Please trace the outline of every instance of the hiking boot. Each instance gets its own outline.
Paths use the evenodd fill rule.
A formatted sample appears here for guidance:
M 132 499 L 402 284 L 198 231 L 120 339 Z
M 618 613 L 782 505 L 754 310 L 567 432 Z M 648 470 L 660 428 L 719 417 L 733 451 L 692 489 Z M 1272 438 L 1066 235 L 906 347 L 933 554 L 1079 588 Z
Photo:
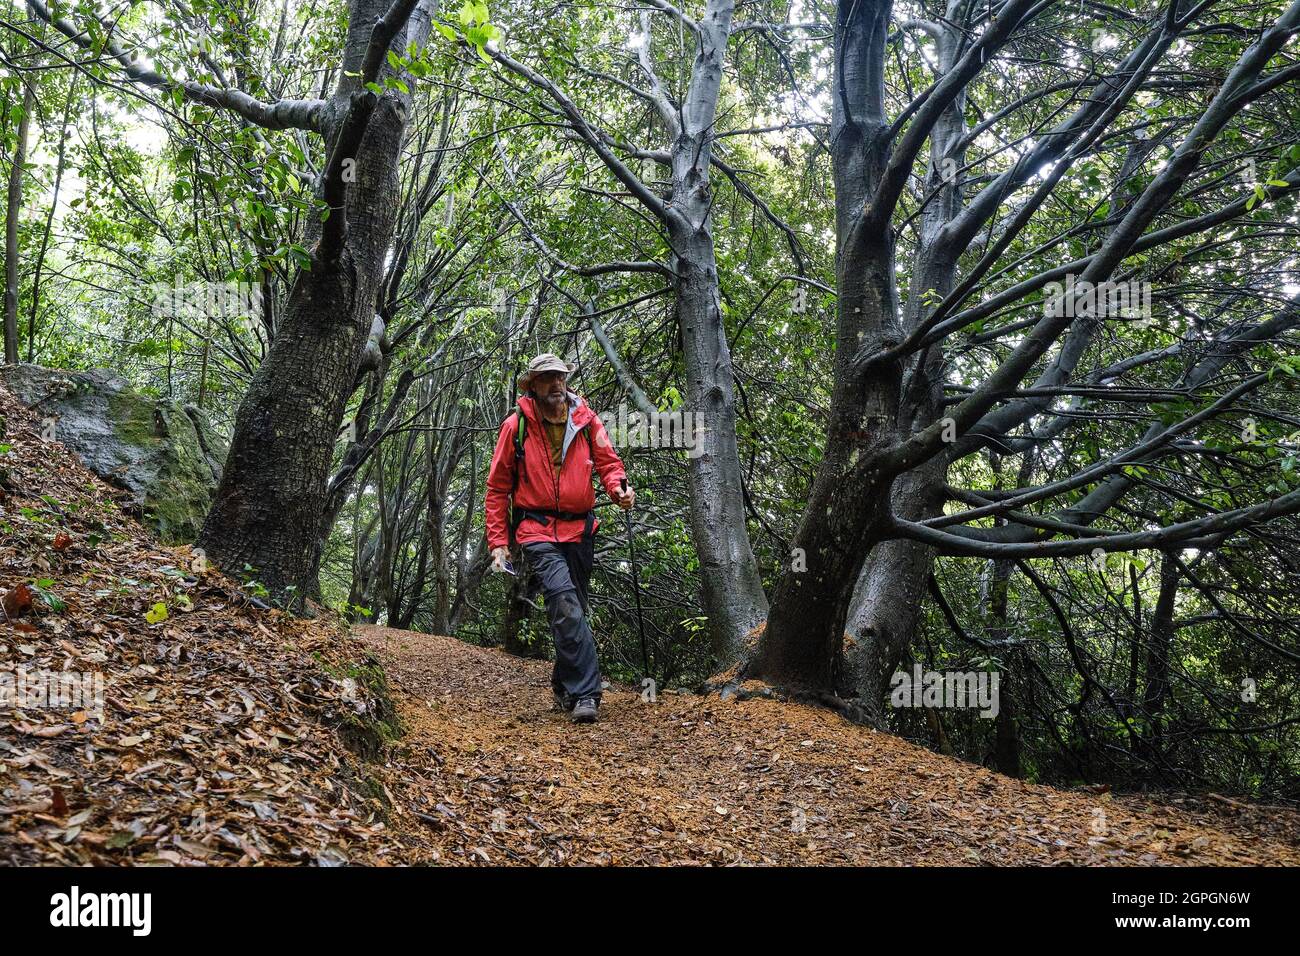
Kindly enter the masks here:
M 572 721 L 576 723 L 593 723 L 597 721 L 598 704 L 595 698 L 589 697 L 584 697 L 577 702 L 572 711 L 571 716 Z
M 571 712 L 572 708 L 567 695 L 553 690 L 553 698 L 555 709 L 565 713 Z

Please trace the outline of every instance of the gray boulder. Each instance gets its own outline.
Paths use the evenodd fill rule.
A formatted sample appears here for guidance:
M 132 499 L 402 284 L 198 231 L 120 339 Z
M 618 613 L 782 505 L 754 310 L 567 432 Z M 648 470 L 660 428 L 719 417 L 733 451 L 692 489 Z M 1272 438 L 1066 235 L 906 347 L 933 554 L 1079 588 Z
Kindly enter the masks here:
M 132 390 L 127 381 L 109 371 L 67 372 L 29 364 L 0 365 L 0 378 L 16 398 L 53 423 L 53 438 L 75 452 L 91 470 L 107 481 L 130 492 L 133 506 L 142 519 L 156 529 L 163 543 L 190 543 L 196 538 L 219 481 L 226 454 L 226 441 L 217 434 L 205 414 L 193 406 L 150 397 Z

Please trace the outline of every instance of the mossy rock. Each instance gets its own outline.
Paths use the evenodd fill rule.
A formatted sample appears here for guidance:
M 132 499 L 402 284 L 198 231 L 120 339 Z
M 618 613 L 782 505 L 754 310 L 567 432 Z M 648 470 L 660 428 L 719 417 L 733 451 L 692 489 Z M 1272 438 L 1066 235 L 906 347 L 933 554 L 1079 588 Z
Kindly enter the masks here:
M 32 407 L 52 429 L 53 438 L 73 450 L 96 475 L 131 493 L 131 506 L 146 523 L 153 526 L 164 544 L 191 543 L 197 536 L 219 481 L 227 445 L 202 412 L 192 406 L 153 398 L 134 391 L 125 380 L 108 371 L 66 372 L 25 364 L 0 367 L 0 377 L 19 400 Z
M 388 744 L 399 739 L 405 733 L 381 663 L 372 655 L 367 655 L 361 661 L 345 666 L 326 666 L 326 670 L 338 680 L 350 678 L 357 684 L 357 699 L 365 705 L 363 712 L 352 709 L 343 714 L 338 729 L 345 746 L 364 760 L 377 760 Z

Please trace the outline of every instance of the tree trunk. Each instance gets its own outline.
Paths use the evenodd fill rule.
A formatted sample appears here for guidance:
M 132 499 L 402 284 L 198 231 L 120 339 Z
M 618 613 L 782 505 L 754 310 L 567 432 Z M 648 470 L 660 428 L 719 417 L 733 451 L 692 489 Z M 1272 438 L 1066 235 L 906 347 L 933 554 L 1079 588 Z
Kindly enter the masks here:
M 678 279 L 677 310 L 685 348 L 688 406 L 701 426 L 695 437 L 700 444 L 691 454 L 688 466 L 692 535 L 699 560 L 703 607 L 708 618 L 713 654 L 718 666 L 725 667 L 742 658 L 745 637 L 761 623 L 766 613 L 766 600 L 748 535 L 736 438 L 736 415 L 731 363 L 722 320 L 712 238 L 704 231 L 680 240 L 675 263 Z
M 326 486 L 345 404 L 352 390 L 375 308 L 384 261 L 391 240 L 398 199 L 398 167 L 411 98 L 390 92 L 379 99 L 355 157 L 355 180 L 346 195 L 346 239 L 336 261 L 314 260 L 310 269 L 298 272 L 269 354 L 256 372 L 238 411 L 223 477 L 197 543 L 211 561 L 231 574 L 254 576 L 278 598 L 296 605 L 304 594 L 318 592 L 314 549 L 326 500 Z M 344 73 L 359 73 L 374 23 L 387 10 L 387 0 L 352 0 L 344 62 Z M 329 107 L 326 142 L 332 147 L 338 137 L 357 79 L 345 74 Z M 417 11 L 392 45 L 403 50 L 410 41 L 423 45 L 429 25 L 428 15 Z
M 766 629 L 746 675 L 786 686 L 825 690 L 836 686 L 849 602 L 865 559 L 882 539 L 892 484 L 862 466 L 895 439 L 901 370 L 894 364 L 884 364 L 868 377 L 854 366 L 854 354 L 863 347 L 883 347 L 900 339 L 894 279 L 894 238 L 888 224 L 877 229 L 864 215 L 866 203 L 888 160 L 888 139 L 885 121 L 883 69 L 890 2 L 839 3 L 835 31 L 836 72 L 831 147 L 836 197 L 837 259 L 837 347 L 830 418 L 823 455 L 792 547 L 805 560 L 786 570 L 776 586 Z
M 1160 587 L 1156 605 L 1150 624 L 1145 669 L 1143 706 L 1148 722 L 1150 743 L 1153 749 L 1159 750 L 1163 731 L 1162 716 L 1169 690 L 1169 667 L 1168 658 L 1174 631 L 1174 615 L 1180 576 L 1178 565 L 1169 554 L 1161 553 Z
M 962 167 L 965 161 L 965 93 L 958 94 L 944 109 L 932 128 L 925 192 L 930 198 L 921 214 L 907 303 L 899 325 L 892 226 L 868 218 L 869 203 L 889 156 L 884 138 L 883 67 L 891 3 L 839 4 L 836 25 L 837 74 L 832 149 L 836 185 L 838 322 L 835 389 L 827 445 L 796 545 L 812 555 L 813 542 L 829 542 L 834 549 L 812 574 L 787 573 L 779 584 L 755 675 L 785 683 L 829 687 L 828 676 L 843 694 L 857 697 L 867 719 L 881 723 L 888 680 L 905 654 L 917 623 L 934 556 L 933 549 L 906 540 L 879 541 L 886 500 L 898 516 L 915 521 L 940 514 L 947 466 L 940 456 L 899 477 L 893 486 L 861 465 L 893 439 L 928 428 L 943 412 L 943 354 L 938 345 L 923 351 L 904 369 L 885 364 L 870 376 L 857 371 L 850 359 L 863 348 L 882 349 L 926 320 L 933 301 L 953 290 L 957 261 L 944 231 L 962 209 Z M 960 3 L 950 0 L 945 19 L 925 26 L 937 41 L 939 75 L 955 67 L 965 43 Z
M 520 627 L 528 616 L 531 606 L 523 600 L 526 590 L 527 580 L 522 571 L 521 562 L 516 562 L 516 567 L 520 567 L 520 573 L 509 581 L 505 597 L 506 606 L 505 613 L 499 625 L 494 638 L 496 645 L 513 655 L 529 658 L 545 658 L 546 650 L 543 643 L 530 645 L 521 640 L 519 636 Z
M 864 715 L 877 726 L 883 726 L 883 703 L 887 696 L 889 678 L 899 667 L 913 639 L 934 560 L 934 549 L 916 542 L 892 539 L 876 547 L 865 561 L 855 589 L 846 624 L 845 670 L 840 694 L 857 698 Z M 942 231 L 962 209 L 962 179 L 958 172 L 965 162 L 964 92 L 945 110 L 933 129 L 925 190 L 932 197 L 921 213 L 918 229 L 918 245 L 903 322 L 909 333 L 929 315 L 928 303 L 936 296 L 945 296 L 953 289 L 956 260 L 946 252 Z M 943 354 L 938 346 L 928 349 L 912 367 L 900 410 L 902 427 L 913 433 L 930 425 L 943 411 Z M 892 501 L 894 514 L 917 522 L 943 512 L 946 465 L 937 457 L 896 480 Z M 960 10 L 956 0 L 950 0 L 945 20 L 928 26 L 936 33 L 939 73 L 950 71 L 960 54 L 965 35 L 960 26 Z
M 910 647 L 922 611 L 922 600 L 933 564 L 934 549 L 913 542 L 893 539 L 875 547 L 865 561 L 854 593 L 846 624 L 845 664 L 839 691 L 842 696 L 857 698 L 864 717 L 875 727 L 884 727 L 884 705 L 889 693 L 891 675 L 898 670 Z M 925 517 L 937 512 L 942 504 L 942 490 L 934 475 L 941 469 L 936 465 L 902 476 L 896 484 L 893 502 L 896 512 L 907 517 Z
M 32 364 L 35 360 L 35 335 L 39 312 L 42 274 L 58 206 L 62 181 L 65 172 L 68 136 L 68 123 L 76 90 L 79 75 L 74 73 L 67 92 L 62 120 L 60 124 L 60 134 L 57 152 L 55 177 L 44 229 L 34 263 L 31 296 L 31 305 L 27 341 L 27 361 Z M 171 384 L 169 367 L 169 398 Z M 169 364 L 172 352 L 168 350 Z
M 701 592 L 716 664 L 725 668 L 743 657 L 746 637 L 764 620 L 768 607 L 748 534 L 741 480 L 742 473 L 736 439 L 736 415 L 731 358 L 721 308 L 711 209 L 714 199 L 710 179 L 713 128 L 733 7 L 732 3 L 713 3 L 701 25 L 700 45 L 693 65 L 691 89 L 682 114 L 686 121 L 671 146 L 672 206 L 683 215 L 673 219 L 670 229 L 678 320 L 684 348 L 688 407 L 696 416 L 700 446 L 691 453 L 688 465 L 692 534 L 700 565 Z
M 36 101 L 30 84 L 25 84 L 21 118 L 18 127 L 8 182 L 6 215 L 5 260 L 6 265 L 4 299 L 4 347 L 6 365 L 19 362 L 17 320 L 19 291 L 19 269 L 18 230 L 22 207 L 23 179 L 31 116 Z
M 1008 624 L 1008 603 L 1010 579 L 1015 563 L 1007 560 L 988 561 L 985 606 L 985 626 L 988 642 L 1000 651 L 1002 664 L 999 685 L 998 712 L 995 718 L 994 765 L 999 772 L 1014 777 L 1021 776 L 1021 750 L 1016 713 L 1015 678 L 1018 674 L 1019 653 L 1011 640 Z
M 358 293 L 358 273 L 349 257 L 338 267 L 301 274 L 291 292 L 282 327 L 266 359 L 255 374 L 238 412 L 223 477 L 196 545 L 217 565 L 231 574 L 253 576 L 278 597 L 291 588 L 297 591 L 308 588 L 311 544 L 317 535 L 334 444 L 360 342 L 355 316 Z

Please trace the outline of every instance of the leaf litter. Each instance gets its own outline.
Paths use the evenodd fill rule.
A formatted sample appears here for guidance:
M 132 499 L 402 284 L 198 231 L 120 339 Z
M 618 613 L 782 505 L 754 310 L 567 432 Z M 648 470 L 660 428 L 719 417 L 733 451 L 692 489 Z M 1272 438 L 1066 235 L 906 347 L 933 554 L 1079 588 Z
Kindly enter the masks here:
M 161 547 L 122 506 L 127 496 L 98 479 L 59 443 L 43 441 L 35 417 L 0 386 L 1 441 L 10 448 L 0 459 L 0 687 L 9 692 L 0 702 L 0 863 L 57 865 L 371 864 L 390 862 L 404 849 L 383 820 L 387 811 L 368 783 L 369 766 L 346 749 L 337 729 L 368 702 L 338 677 L 366 652 L 335 620 L 306 620 L 254 607 L 235 582 L 197 562 L 191 549 Z M 84 692 L 55 700 L 83 706 L 46 706 L 40 693 L 19 700 L 20 679 L 51 689 L 50 674 Z M 103 695 L 91 693 L 96 676 Z
M 387 754 L 398 804 L 419 814 L 428 851 L 442 862 L 547 865 L 1295 865 L 1300 862 L 1300 814 L 1290 810 L 1188 795 L 1124 796 L 1035 785 L 926 750 L 900 738 L 849 723 L 829 710 L 764 697 L 734 698 L 665 692 L 651 704 L 632 688 L 612 687 L 604 692 L 599 723 L 577 727 L 550 706 L 549 664 L 422 633 L 367 626 L 356 631 L 375 650 L 396 690 L 407 734 Z

